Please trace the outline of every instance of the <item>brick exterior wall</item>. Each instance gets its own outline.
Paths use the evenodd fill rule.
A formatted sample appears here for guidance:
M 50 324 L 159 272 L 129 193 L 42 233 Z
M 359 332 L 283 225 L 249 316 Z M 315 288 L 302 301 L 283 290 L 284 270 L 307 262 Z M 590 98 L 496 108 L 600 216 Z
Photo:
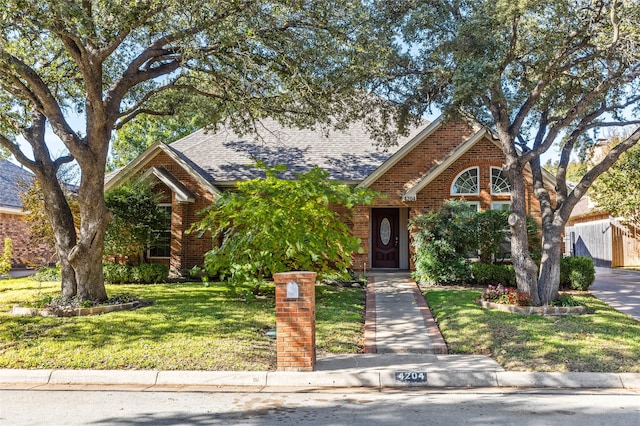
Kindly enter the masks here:
M 465 124 L 457 123 L 448 123 L 443 125 L 415 148 L 369 187 L 384 195 L 370 206 L 359 206 L 354 213 L 353 226 L 353 234 L 363 241 L 362 246 L 364 253 L 353 255 L 353 270 L 363 271 L 364 264 L 370 265 L 369 259 L 370 249 L 370 219 L 371 208 L 393 207 L 409 209 L 409 219 L 428 211 L 437 210 L 445 200 L 455 198 L 479 202 L 481 210 L 490 209 L 492 201 L 510 201 L 510 196 L 491 194 L 491 167 L 503 168 L 504 156 L 500 148 L 486 137 L 480 140 L 447 169 L 443 171 L 418 193 L 415 201 L 403 201 L 402 197 L 406 190 L 419 181 L 444 159 L 446 154 L 452 151 L 475 132 Z M 479 167 L 479 196 L 451 196 L 451 187 L 458 174 L 471 167 Z M 530 186 L 526 194 L 528 213 L 540 220 L 540 208 Z
M 195 203 L 179 203 L 174 195 L 167 186 L 160 182 L 156 186 L 156 191 L 163 193 L 163 202 L 171 202 L 171 237 L 171 259 L 150 259 L 151 262 L 169 263 L 171 275 L 180 275 L 185 271 L 195 266 L 203 265 L 204 254 L 212 248 L 212 240 L 208 233 L 199 238 L 197 233 L 186 234 L 192 224 L 198 221 L 200 217 L 199 212 L 213 203 L 213 195 L 205 188 L 200 185 L 186 170 L 162 151 L 150 161 L 141 172 L 152 167 L 162 167 L 170 173 L 195 195 Z
M 353 235 L 361 239 L 364 253 L 353 255 L 353 269 L 361 271 L 365 263 L 369 266 L 371 208 L 403 208 L 408 210 L 409 218 L 439 208 L 444 201 L 451 198 L 458 198 L 479 202 L 481 210 L 490 209 L 492 201 L 509 201 L 509 196 L 491 194 L 491 167 L 502 167 L 504 159 L 501 149 L 488 138 L 484 138 L 479 141 L 419 192 L 415 201 L 403 201 L 402 197 L 406 190 L 425 176 L 445 158 L 447 154 L 463 143 L 475 132 L 468 125 L 459 123 L 448 123 L 442 125 L 370 186 L 383 195 L 370 206 L 356 206 L 351 217 L 341 210 L 337 210 L 352 230 Z M 145 167 L 163 167 L 196 195 L 196 203 L 180 203 L 165 185 L 159 184 L 157 188 L 167 194 L 172 204 L 172 231 L 171 258 L 153 260 L 168 263 L 174 275 L 203 263 L 204 254 L 212 248 L 211 235 L 206 235 L 201 238 L 193 234 L 185 234 L 191 225 L 199 219 L 198 213 L 213 202 L 213 195 L 203 187 L 177 163 L 164 153 L 158 153 Z M 476 196 L 450 196 L 452 183 L 458 174 L 470 167 L 479 167 L 480 193 Z M 540 220 L 540 207 L 530 187 L 526 194 L 529 213 Z
M 0 254 L 4 249 L 4 238 L 11 238 L 13 243 L 13 253 L 12 264 L 16 266 L 28 265 L 26 266 L 45 265 L 56 261 L 55 250 L 47 245 L 36 243 L 32 238 L 28 226 L 23 220 L 23 216 L 18 214 L 0 213 Z

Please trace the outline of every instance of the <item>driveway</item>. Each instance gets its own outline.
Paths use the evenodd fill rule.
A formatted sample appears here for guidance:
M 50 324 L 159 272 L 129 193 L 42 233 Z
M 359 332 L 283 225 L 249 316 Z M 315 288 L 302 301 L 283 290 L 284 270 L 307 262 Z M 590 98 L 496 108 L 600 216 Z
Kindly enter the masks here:
M 596 280 L 590 288 L 591 293 L 599 299 L 607 303 L 618 311 L 628 314 L 640 321 L 640 271 L 634 271 L 596 267 Z

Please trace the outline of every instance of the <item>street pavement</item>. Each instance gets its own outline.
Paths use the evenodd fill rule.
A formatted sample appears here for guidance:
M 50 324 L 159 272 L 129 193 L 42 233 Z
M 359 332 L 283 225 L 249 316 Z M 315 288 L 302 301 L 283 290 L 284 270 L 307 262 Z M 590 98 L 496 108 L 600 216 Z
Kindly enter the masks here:
M 368 353 L 347 355 L 332 355 L 319 358 L 314 372 L 262 371 L 258 372 L 180 371 L 122 370 L 0 370 L 0 389 L 22 390 L 33 389 L 43 390 L 74 386 L 87 389 L 97 386 L 144 391 L 171 389 L 196 390 L 209 390 L 221 387 L 244 387 L 258 389 L 292 387 L 303 389 L 358 387 L 376 389 L 399 387 L 448 388 L 478 388 L 613 389 L 640 391 L 640 373 L 590 373 L 578 372 L 566 373 L 514 372 L 506 371 L 490 357 L 446 354 L 446 345 L 416 284 L 410 280 L 408 273 L 377 273 L 371 277 L 371 282 L 367 289 L 367 312 L 365 328 L 365 348 Z M 596 287 L 615 285 L 617 277 L 598 270 Z M 640 285 L 632 284 L 639 274 L 626 276 L 621 285 L 630 285 L 637 293 L 624 293 L 635 305 Z M 630 312 L 623 299 L 619 299 L 622 303 L 619 308 Z
M 640 321 L 640 271 L 604 268 L 600 267 L 596 269 L 596 280 L 590 288 L 591 293 L 599 299 L 605 302 L 620 312 L 625 313 Z
M 365 388 L 332 389 L 313 391 L 286 390 L 267 388 L 259 392 L 226 389 L 203 392 L 168 391 L 160 392 L 147 391 L 139 392 L 99 390 L 26 392 L 13 390 L 0 390 L 0 424 L 13 426 L 70 425 L 156 426 L 163 425 L 252 425 L 256 426 L 289 425 L 295 426 L 330 425 L 368 426 L 409 425 L 528 425 L 599 426 L 604 425 L 637 426 L 640 415 L 640 395 L 626 391 L 583 391 L 478 389 L 462 390 L 396 389 L 373 390 Z

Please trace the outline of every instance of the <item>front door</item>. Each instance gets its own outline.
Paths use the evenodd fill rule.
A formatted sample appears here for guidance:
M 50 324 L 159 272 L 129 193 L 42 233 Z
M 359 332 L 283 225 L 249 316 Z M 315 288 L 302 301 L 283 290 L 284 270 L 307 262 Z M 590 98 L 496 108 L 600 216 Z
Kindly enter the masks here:
M 372 209 L 372 268 L 399 268 L 399 209 L 389 208 L 380 208 L 378 209 Z

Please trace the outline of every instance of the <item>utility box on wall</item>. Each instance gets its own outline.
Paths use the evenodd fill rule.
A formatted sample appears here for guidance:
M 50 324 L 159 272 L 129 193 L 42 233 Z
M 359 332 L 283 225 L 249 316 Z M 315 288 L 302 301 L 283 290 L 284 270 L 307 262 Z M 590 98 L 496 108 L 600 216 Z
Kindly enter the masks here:
M 282 371 L 314 371 L 316 359 L 315 330 L 315 288 L 316 272 L 299 271 L 274 274 L 276 305 L 276 332 L 277 354 L 277 370 Z

